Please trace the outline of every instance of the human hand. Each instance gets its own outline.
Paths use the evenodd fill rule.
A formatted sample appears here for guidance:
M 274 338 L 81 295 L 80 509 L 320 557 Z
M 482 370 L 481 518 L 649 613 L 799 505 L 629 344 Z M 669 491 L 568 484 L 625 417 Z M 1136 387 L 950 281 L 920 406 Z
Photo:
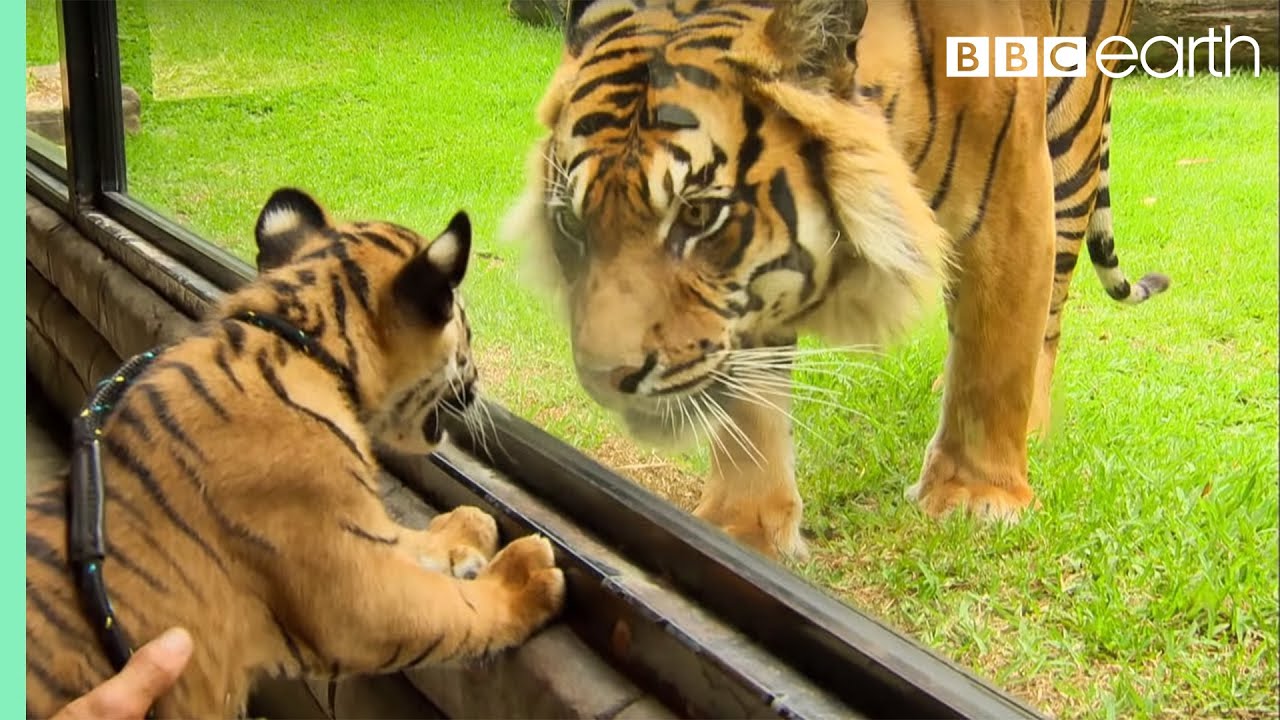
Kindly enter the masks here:
M 191 634 L 181 628 L 172 628 L 134 652 L 129 661 L 121 671 L 86 694 L 73 701 L 55 715 L 51 720 L 142 720 L 155 701 L 172 687 L 187 665 L 193 650 Z

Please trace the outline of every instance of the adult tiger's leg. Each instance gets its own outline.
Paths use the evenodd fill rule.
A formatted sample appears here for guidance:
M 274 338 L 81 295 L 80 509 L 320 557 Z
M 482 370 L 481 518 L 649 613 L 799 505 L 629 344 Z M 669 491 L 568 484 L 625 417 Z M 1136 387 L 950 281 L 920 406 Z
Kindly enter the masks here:
M 789 370 L 756 371 L 756 379 L 738 378 L 723 408 L 721 422 L 711 448 L 712 467 L 694 515 L 719 527 L 735 538 L 769 557 L 804 558 L 808 552 L 800 533 L 803 505 L 795 482 L 794 447 L 790 417 Z M 723 422 L 726 415 L 733 423 Z
M 1110 79 L 1094 68 L 1088 77 L 1063 91 L 1067 99 L 1062 104 L 1073 109 L 1083 107 L 1075 112 L 1060 110 L 1049 115 L 1049 149 L 1054 171 L 1055 225 L 1056 232 L 1053 289 L 1037 372 L 1036 386 L 1028 429 L 1029 433 L 1048 432 L 1051 415 L 1051 387 L 1059 346 L 1063 314 L 1069 295 L 1069 287 L 1086 237 L 1104 237 L 1111 242 L 1110 198 L 1107 178 L 1110 137 Z
M 1109 199 L 1099 195 L 1099 146 L 1105 158 L 1106 140 L 1096 130 L 1081 132 L 1075 153 L 1066 153 L 1054 159 L 1055 176 L 1058 181 L 1055 191 L 1055 245 L 1054 274 L 1049 309 L 1036 374 L 1035 390 L 1028 422 L 1028 434 L 1045 434 L 1049 429 L 1052 411 L 1052 382 L 1058 354 L 1063 314 L 1069 296 L 1070 285 L 1096 204 L 1102 202 L 1109 203 Z
M 988 202 L 978 207 L 967 232 L 957 238 L 959 272 L 948 307 L 950 346 L 944 373 L 946 380 L 940 425 L 926 453 L 921 476 L 906 492 L 929 514 L 937 517 L 959 508 L 987 518 L 1016 518 L 1035 496 L 1028 482 L 1026 433 L 1052 286 L 1053 230 L 1052 171 L 1045 145 L 1043 80 L 1032 78 L 1012 82 L 1003 94 L 1008 125 L 999 135 L 988 170 L 992 185 Z

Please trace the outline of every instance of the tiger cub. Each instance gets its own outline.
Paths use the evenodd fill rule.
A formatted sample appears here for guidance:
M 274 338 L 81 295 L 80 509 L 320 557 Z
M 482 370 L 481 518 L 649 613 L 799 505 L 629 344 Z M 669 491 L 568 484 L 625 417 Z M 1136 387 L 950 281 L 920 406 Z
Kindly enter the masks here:
M 435 518 L 425 530 L 410 530 L 389 519 L 379 495 L 374 442 L 406 452 L 430 452 L 442 439 L 440 405 L 467 406 L 474 400 L 477 372 L 469 350 L 471 334 L 458 294 L 470 253 L 470 220 L 460 211 L 442 234 L 430 242 L 406 228 L 383 222 L 334 225 L 314 199 L 293 188 L 273 193 L 256 222 L 259 278 L 227 297 L 194 335 L 162 351 L 128 387 L 105 419 L 100 439 L 106 547 L 105 584 L 119 626 L 135 647 L 177 624 L 191 630 L 195 652 L 179 682 L 154 708 L 159 717 L 232 717 L 242 713 L 257 678 L 390 672 L 423 664 L 478 658 L 521 643 L 561 609 L 565 583 L 545 537 L 522 537 L 499 551 L 496 522 L 477 508 L 463 507 Z M 27 508 L 27 715 L 46 718 L 114 673 L 68 572 L 67 489 L 58 487 L 30 495 Z

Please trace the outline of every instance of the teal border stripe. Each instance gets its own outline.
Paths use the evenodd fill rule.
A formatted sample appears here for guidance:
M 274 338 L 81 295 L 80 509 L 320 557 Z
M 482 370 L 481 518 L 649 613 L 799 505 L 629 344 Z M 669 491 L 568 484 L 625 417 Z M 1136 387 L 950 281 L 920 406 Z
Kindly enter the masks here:
M 0 75 L 9 90 L 0 90 L 0 96 L 8 96 L 14 104 L 23 99 L 21 110 L 16 106 L 8 122 L 10 130 L 0 132 L 13 143 L 6 154 L 10 159 L 3 162 L 13 187 L 0 193 L 4 200 L 4 213 L 11 218 L 13 232 L 3 245 L 6 253 L 12 253 L 13 260 L 1 262 L 0 293 L 13 299 L 0 302 L 7 310 L 0 314 L 3 330 L 0 337 L 7 337 L 0 376 L 11 390 L 6 395 L 11 399 L 3 403 L 4 421 L 0 427 L 5 463 L 11 467 L 0 481 L 0 513 L 11 515 L 11 520 L 0 522 L 1 574 L 0 616 L 13 618 L 0 623 L 0 647 L 10 648 L 0 656 L 0 716 L 25 717 L 25 564 L 22 537 L 25 533 L 25 338 L 25 312 L 18 312 L 19 305 L 25 308 L 25 241 L 18 238 L 18 229 L 25 227 L 25 73 L 16 72 L 18 67 L 25 67 L 25 3 L 3 1 L 0 5 L 0 27 L 7 27 L 8 41 L 1 43 L 4 63 L 14 69 Z M 24 400 L 20 403 L 12 401 L 14 391 Z M 24 139 L 20 150 L 16 141 L 20 136 Z

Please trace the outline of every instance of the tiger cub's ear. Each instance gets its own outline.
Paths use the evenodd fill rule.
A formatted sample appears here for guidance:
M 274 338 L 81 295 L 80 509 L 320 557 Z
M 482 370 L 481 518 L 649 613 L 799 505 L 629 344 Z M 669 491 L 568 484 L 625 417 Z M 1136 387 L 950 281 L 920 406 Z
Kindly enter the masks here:
M 264 272 L 284 265 L 291 261 L 301 245 L 312 232 L 328 227 L 329 223 L 326 213 L 314 199 L 303 191 L 293 188 L 282 188 L 275 191 L 267 201 L 259 215 L 255 228 L 255 237 L 258 249 L 256 261 L 259 272 Z
M 465 212 L 459 211 L 452 219 L 447 228 L 401 268 L 393 282 L 392 293 L 397 307 L 413 318 L 435 325 L 444 325 L 451 318 L 453 306 L 453 294 L 464 278 L 467 269 L 471 247 L 471 224 Z

